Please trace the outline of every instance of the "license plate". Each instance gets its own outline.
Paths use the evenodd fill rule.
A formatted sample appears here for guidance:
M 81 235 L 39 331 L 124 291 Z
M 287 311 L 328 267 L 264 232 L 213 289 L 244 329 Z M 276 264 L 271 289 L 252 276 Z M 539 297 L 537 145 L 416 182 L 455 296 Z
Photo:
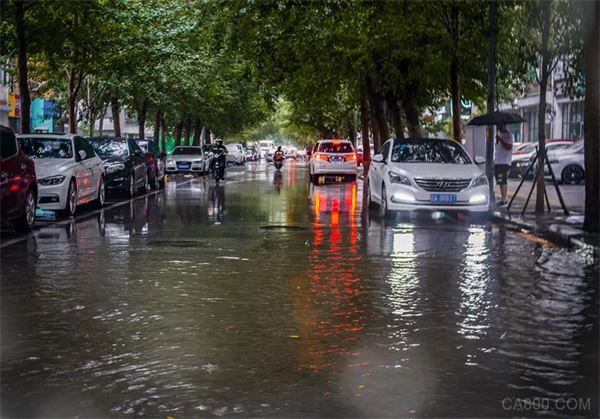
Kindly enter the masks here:
M 456 194 L 431 194 L 430 197 L 430 202 L 433 203 L 449 203 L 451 204 L 456 202 Z
M 330 161 L 333 163 L 340 163 L 344 162 L 344 158 L 342 157 L 330 157 Z
M 191 165 L 189 164 L 180 164 L 179 163 L 178 168 L 183 169 L 189 169 Z
M 55 220 L 56 218 L 56 212 L 54 211 L 37 208 L 35 212 L 35 217 L 42 220 Z

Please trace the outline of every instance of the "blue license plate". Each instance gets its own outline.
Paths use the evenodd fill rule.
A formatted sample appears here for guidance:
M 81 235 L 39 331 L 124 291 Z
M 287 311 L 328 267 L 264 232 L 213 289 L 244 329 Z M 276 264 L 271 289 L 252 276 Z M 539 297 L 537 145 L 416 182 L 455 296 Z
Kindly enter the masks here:
M 179 163 L 178 168 L 183 169 L 189 169 L 191 165 L 189 164 L 180 164 Z
M 330 161 L 333 163 L 340 163 L 344 162 L 344 158 L 342 157 L 330 157 Z
M 54 211 L 37 208 L 35 212 L 35 217 L 42 220 L 55 220 L 56 218 L 56 212 Z
M 430 202 L 433 203 L 447 203 L 451 204 L 456 202 L 456 194 L 431 194 L 430 197 Z

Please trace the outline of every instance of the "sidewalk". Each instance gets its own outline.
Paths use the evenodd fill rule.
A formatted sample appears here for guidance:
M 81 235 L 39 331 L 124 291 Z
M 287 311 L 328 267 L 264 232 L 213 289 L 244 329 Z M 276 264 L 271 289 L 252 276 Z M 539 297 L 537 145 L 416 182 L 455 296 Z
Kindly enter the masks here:
M 560 244 L 588 250 L 596 254 L 600 253 L 600 238 L 598 234 L 590 234 L 583 231 L 584 188 L 580 185 L 561 185 L 560 190 L 569 211 L 569 216 L 564 214 L 553 186 L 547 184 L 550 204 L 553 211 L 538 215 L 534 214 L 535 206 L 535 189 L 533 193 L 525 213 L 521 214 L 528 194 L 531 187 L 531 182 L 526 182 L 515 198 L 510 209 L 505 206 L 496 208 L 493 212 L 492 218 L 505 223 L 509 223 Z M 510 182 L 508 195 L 509 199 L 513 196 L 518 184 Z M 495 202 L 499 201 L 498 195 Z

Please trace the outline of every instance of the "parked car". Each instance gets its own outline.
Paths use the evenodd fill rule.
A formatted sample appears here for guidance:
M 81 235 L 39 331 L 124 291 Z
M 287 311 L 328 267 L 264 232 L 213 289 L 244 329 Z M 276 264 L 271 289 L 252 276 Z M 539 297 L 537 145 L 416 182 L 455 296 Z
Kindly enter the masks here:
M 95 202 L 98 206 L 104 205 L 106 186 L 105 171 L 101 160 L 96 154 L 88 141 L 78 135 L 48 134 L 25 134 L 17 136 L 22 149 L 34 160 L 38 184 L 38 198 L 37 207 L 43 210 L 63 211 L 67 216 L 74 216 L 79 205 L 91 202 Z
M 568 184 L 579 184 L 583 182 L 585 177 L 584 166 L 584 145 L 582 141 L 573 144 L 569 147 L 548 153 L 548 160 L 557 179 L 563 183 Z
M 12 221 L 16 230 L 22 232 L 31 230 L 34 225 L 38 192 L 35 167 L 34 163 L 22 150 L 12 130 L 8 127 L 0 126 L 0 220 L 5 221 Z
M 227 160 L 227 164 L 233 164 L 240 165 L 244 164 L 244 156 L 243 147 L 238 143 L 234 143 L 230 144 L 225 145 L 228 151 Z
M 203 146 L 176 146 L 167 159 L 166 166 L 166 170 L 167 174 L 176 174 L 181 173 L 197 175 L 201 175 L 207 173 L 209 166 L 209 161 L 207 160 L 207 156 L 203 150 Z
M 511 169 L 509 173 L 509 177 L 523 177 L 533 158 L 534 158 L 537 147 L 537 143 L 523 143 L 517 148 L 513 148 L 512 154 Z M 567 148 L 573 145 L 573 142 L 567 141 L 555 141 L 546 143 L 546 152 L 548 153 Z M 532 170 L 527 178 L 534 178 L 534 171 Z
M 165 168 L 166 154 L 160 151 L 153 141 L 145 139 L 136 139 L 136 143 L 145 154 L 150 185 L 155 189 L 163 188 L 165 184 Z
M 251 146 L 244 149 L 244 157 L 245 161 L 257 161 L 258 159 L 258 153 L 255 146 Z
M 147 170 L 146 157 L 144 153 L 134 140 L 130 139 L 115 137 L 96 137 L 89 140 L 91 145 L 102 161 L 106 174 L 106 185 L 108 193 L 115 193 L 122 192 L 126 193 L 128 197 L 133 197 L 137 190 L 149 191 L 149 178 Z
M 356 179 L 357 173 L 357 155 L 351 142 L 346 140 L 320 140 L 315 147 L 309 163 L 309 177 L 312 182 L 316 182 L 319 176 L 327 175 L 338 176 L 347 176 L 352 179 Z
M 483 157 L 476 157 L 475 162 L 471 160 L 461 145 L 453 141 L 427 138 L 404 140 L 390 139 L 381 147 L 381 153 L 373 156 L 367 176 L 367 188 L 368 202 L 379 204 L 380 213 L 383 217 L 391 211 L 405 211 L 420 210 L 441 211 L 452 210 L 484 213 L 488 211 L 489 199 L 488 180 L 477 164 L 483 164 Z

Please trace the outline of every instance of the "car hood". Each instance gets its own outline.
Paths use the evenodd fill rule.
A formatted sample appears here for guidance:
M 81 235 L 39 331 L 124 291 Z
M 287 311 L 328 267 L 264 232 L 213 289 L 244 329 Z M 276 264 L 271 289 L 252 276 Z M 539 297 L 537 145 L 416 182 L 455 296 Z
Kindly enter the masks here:
M 54 159 L 34 159 L 35 166 L 37 178 L 41 179 L 52 176 L 60 175 L 72 168 L 77 164 L 73 159 Z
M 200 155 L 170 155 L 167 160 L 176 161 L 185 161 L 202 160 L 204 156 Z
M 113 156 L 100 156 L 100 157 L 102 161 L 103 165 L 118 164 L 122 164 L 126 163 L 127 159 L 128 158 Z
M 415 178 L 441 178 L 445 179 L 458 178 L 473 178 L 483 174 L 482 170 L 473 164 L 467 164 L 463 165 L 459 164 L 421 163 L 389 163 L 390 166 L 390 170 Z

